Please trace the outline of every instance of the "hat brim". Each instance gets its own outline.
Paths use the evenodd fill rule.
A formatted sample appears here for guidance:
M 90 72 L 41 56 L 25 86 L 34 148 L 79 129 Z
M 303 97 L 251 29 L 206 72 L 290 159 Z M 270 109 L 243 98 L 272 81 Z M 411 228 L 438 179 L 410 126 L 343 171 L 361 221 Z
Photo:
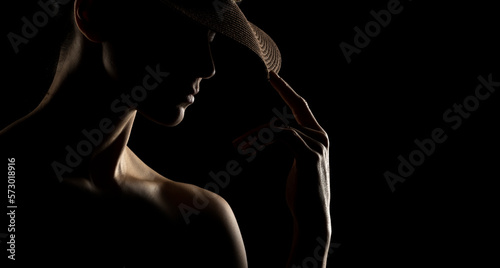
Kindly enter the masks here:
M 232 0 L 161 0 L 163 3 L 213 31 L 224 35 L 248 48 L 258 56 L 264 64 L 268 72 L 273 71 L 278 73 L 281 67 L 281 54 L 276 44 L 266 33 L 256 26 L 249 22 L 237 4 Z

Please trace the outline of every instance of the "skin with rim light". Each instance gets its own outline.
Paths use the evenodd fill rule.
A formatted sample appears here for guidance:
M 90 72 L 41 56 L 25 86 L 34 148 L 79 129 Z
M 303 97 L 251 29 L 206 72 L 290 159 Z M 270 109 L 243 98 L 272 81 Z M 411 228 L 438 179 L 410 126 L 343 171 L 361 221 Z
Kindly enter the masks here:
M 158 123 L 167 126 L 175 126 L 183 120 L 185 109 L 194 102 L 194 96 L 200 91 L 200 82 L 215 75 L 215 69 L 210 50 L 210 41 L 213 37 L 213 33 L 177 15 L 165 16 L 166 7 L 149 4 L 139 7 L 124 6 L 114 12 L 114 19 L 104 19 L 107 9 L 90 0 L 75 0 L 74 13 L 75 33 L 67 49 L 62 52 L 53 82 L 45 98 L 35 110 L 0 132 L 0 145 L 5 146 L 23 133 L 38 133 L 27 142 L 34 159 L 39 158 L 37 165 L 50 165 L 50 160 L 56 157 L 50 153 L 59 151 L 67 145 L 77 143 L 81 129 L 89 129 L 102 118 L 111 118 L 115 127 L 113 131 L 105 135 L 104 140 L 63 183 L 90 193 L 117 194 L 136 197 L 146 203 L 164 216 L 165 226 L 180 226 L 185 223 L 177 208 L 180 203 L 193 206 L 193 196 L 201 196 L 210 201 L 199 217 L 200 225 L 178 227 L 197 234 L 184 239 L 197 246 L 198 251 L 180 253 L 195 259 L 199 252 L 211 257 L 203 260 L 203 265 L 209 267 L 247 267 L 247 259 L 241 234 L 233 212 L 227 202 L 218 195 L 195 186 L 170 180 L 151 169 L 128 148 L 127 144 L 137 112 Z M 327 242 L 324 248 L 329 249 L 331 230 L 330 218 L 329 153 L 329 142 L 327 134 L 315 119 L 306 102 L 278 74 L 270 73 L 270 82 L 291 109 L 299 125 L 297 128 L 284 128 L 278 135 L 278 139 L 287 144 L 296 156 L 286 184 L 287 201 L 294 220 L 293 244 L 287 266 L 302 265 L 303 260 L 314 255 L 318 237 Z M 132 88 L 144 73 L 144 66 L 155 66 L 159 62 L 170 74 L 146 99 L 119 116 L 110 112 L 109 105 L 123 93 L 123 88 Z M 159 231 L 155 249 L 172 248 L 169 244 L 181 243 L 170 237 L 163 237 Z M 185 259 L 183 267 L 196 267 L 195 261 Z M 162 259 L 167 266 L 172 260 L 153 255 L 152 259 Z M 45 179 L 54 175 L 42 173 L 38 177 Z M 320 265 L 326 266 L 327 250 Z M 132 10 L 136 14 L 132 20 L 127 14 Z M 213 226 L 208 233 L 201 227 Z

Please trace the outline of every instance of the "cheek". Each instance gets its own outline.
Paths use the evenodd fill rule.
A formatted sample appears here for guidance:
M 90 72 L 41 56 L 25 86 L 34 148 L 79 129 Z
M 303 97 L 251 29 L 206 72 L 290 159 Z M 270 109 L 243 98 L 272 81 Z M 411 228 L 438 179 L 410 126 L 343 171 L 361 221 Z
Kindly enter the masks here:
M 157 36 L 153 34 L 154 30 L 144 25 L 134 25 L 124 24 L 119 28 L 117 27 L 113 32 L 109 34 L 107 39 L 103 44 L 103 61 L 109 73 L 116 79 L 122 81 L 129 81 L 135 79 L 139 79 L 144 73 L 145 67 L 149 65 L 158 64 L 162 56 L 158 45 Z
M 103 62 L 107 72 L 114 79 L 122 83 L 131 85 L 140 78 L 141 73 L 143 73 L 146 65 L 147 67 L 147 63 L 141 55 L 137 51 L 139 51 L 130 46 L 116 45 L 112 43 L 107 43 L 103 45 Z M 135 51 L 133 54 L 131 51 Z
M 165 45 L 161 42 L 144 37 L 139 37 L 132 40 L 120 40 L 103 44 L 103 56 L 104 63 L 109 74 L 115 79 L 123 82 L 132 83 L 136 83 L 141 81 L 146 72 L 145 70 L 147 66 L 155 66 L 160 63 L 163 70 L 172 71 L 181 65 L 177 59 L 179 53 L 179 49 Z

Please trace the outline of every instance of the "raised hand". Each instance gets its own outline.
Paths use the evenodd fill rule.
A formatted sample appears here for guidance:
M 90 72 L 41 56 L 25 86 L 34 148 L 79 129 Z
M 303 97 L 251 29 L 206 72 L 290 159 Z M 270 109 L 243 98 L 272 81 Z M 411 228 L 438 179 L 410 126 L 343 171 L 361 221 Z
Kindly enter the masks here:
M 330 211 L 330 179 L 329 156 L 329 142 L 328 135 L 318 123 L 305 100 L 293 90 L 291 86 L 275 73 L 270 72 L 270 82 L 290 108 L 298 124 L 297 128 L 288 126 L 281 131 L 278 138 L 286 143 L 294 153 L 295 159 L 288 177 L 286 190 L 287 202 L 294 219 L 294 244 L 288 265 L 300 264 L 303 258 L 310 257 L 318 236 L 329 243 L 331 234 Z M 324 252 L 322 266 L 326 265 L 326 252 Z

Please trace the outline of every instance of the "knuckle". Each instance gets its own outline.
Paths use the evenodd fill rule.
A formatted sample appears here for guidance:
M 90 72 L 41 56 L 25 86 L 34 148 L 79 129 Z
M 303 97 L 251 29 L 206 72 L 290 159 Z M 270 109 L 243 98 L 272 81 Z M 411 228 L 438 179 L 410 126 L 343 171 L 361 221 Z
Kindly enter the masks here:
M 329 136 L 327 132 L 323 130 L 317 132 L 318 135 L 317 138 L 320 143 L 328 149 L 330 145 L 330 143 Z
M 324 144 L 326 148 L 329 148 L 330 144 L 330 141 L 328 133 L 325 131 L 323 131 L 323 138 Z
M 318 153 L 322 154 L 320 155 L 325 155 L 329 153 L 329 147 L 323 144 L 321 144 L 320 149 Z
M 323 154 L 322 154 L 318 152 L 314 152 L 312 155 L 312 159 L 318 162 L 322 160 L 323 158 Z
M 309 105 L 306 99 L 303 97 L 299 95 L 297 95 L 296 98 L 297 104 L 298 104 L 305 108 L 309 108 Z

